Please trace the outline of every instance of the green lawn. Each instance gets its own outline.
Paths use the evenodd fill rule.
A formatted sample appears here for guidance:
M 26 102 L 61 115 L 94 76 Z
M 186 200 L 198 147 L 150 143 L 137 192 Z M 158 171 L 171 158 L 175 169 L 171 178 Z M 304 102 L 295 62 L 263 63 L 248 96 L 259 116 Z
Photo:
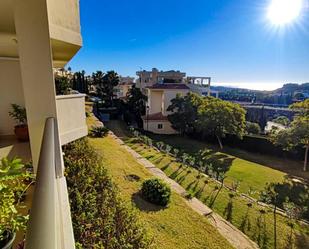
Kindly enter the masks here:
M 123 197 L 128 201 L 133 203 L 136 206 L 140 216 L 153 237 L 155 246 L 154 247 L 160 249 L 194 249 L 208 248 L 227 249 L 232 248 L 228 243 L 217 231 L 213 226 L 208 223 L 207 219 L 194 212 L 190 208 L 179 195 L 173 193 L 169 207 L 165 209 L 161 209 L 144 201 L 138 194 L 142 181 L 152 177 L 148 171 L 146 170 L 125 150 L 112 138 L 108 136 L 105 138 L 91 138 L 90 142 L 102 156 L 106 167 L 112 176 L 113 181 L 117 184 Z M 136 176 L 141 178 L 136 181 L 129 177 Z
M 254 240 L 259 244 L 261 248 L 274 248 L 273 233 L 273 215 L 271 209 L 265 209 L 255 203 L 252 203 L 248 200 L 238 195 L 230 197 L 232 192 L 224 188 L 220 189 L 220 185 L 204 175 L 200 175 L 198 171 L 192 168 L 185 167 L 176 162 L 175 158 L 148 147 L 144 144 L 136 143 L 136 140 L 129 137 L 126 128 L 118 123 L 111 123 L 114 131 L 125 140 L 126 143 L 139 153 L 165 172 L 168 176 L 176 181 L 214 210 L 228 220 Z M 231 168 L 229 174 L 229 181 L 232 181 L 233 177 L 242 182 L 240 191 L 246 192 L 250 186 L 258 190 L 263 188 L 268 181 L 283 181 L 284 174 L 280 172 L 264 166 L 238 158 L 233 157 Z M 278 224 L 278 248 L 286 248 L 290 241 L 293 241 L 294 247 L 300 249 L 309 248 L 309 226 L 296 225 L 295 234 L 292 240 L 288 236 L 290 228 L 287 224 L 288 219 L 277 214 L 278 218 L 277 224 Z M 194 144 L 189 144 L 183 143 L 181 148 L 192 153 L 198 148 L 194 148 Z M 171 145 L 179 145 L 181 140 L 175 137 L 169 141 Z M 232 157 L 225 154 L 224 157 Z M 218 153 L 214 151 L 214 156 Z M 251 179 L 249 182 L 248 177 Z
M 197 153 L 200 150 L 209 150 L 210 157 L 220 157 L 220 160 L 224 160 L 228 162 L 230 167 L 226 175 L 225 184 L 231 186 L 235 181 L 239 181 L 239 191 L 243 193 L 247 193 L 250 188 L 255 191 L 254 197 L 257 197 L 258 193 L 265 188 L 266 184 L 272 182 L 282 182 L 288 174 L 252 161 L 247 160 L 234 156 L 230 154 L 218 152 L 215 146 L 211 145 L 198 141 L 184 137 L 178 136 L 153 136 L 153 138 L 157 140 L 160 139 L 166 143 L 183 150 L 188 153 L 191 154 Z

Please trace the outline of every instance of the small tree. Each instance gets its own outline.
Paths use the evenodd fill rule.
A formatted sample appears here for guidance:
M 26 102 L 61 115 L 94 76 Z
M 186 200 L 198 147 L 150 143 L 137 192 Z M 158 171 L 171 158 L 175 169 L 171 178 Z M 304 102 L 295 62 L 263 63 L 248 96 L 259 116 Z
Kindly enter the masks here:
M 273 206 L 273 211 L 274 225 L 273 230 L 274 228 L 274 249 L 278 248 L 277 247 L 277 207 L 279 206 L 280 202 L 280 197 L 278 193 L 275 188 L 275 184 L 268 184 L 264 191 L 262 191 L 260 197 L 261 201 L 262 201 Z
M 175 158 L 177 158 L 179 153 L 179 149 L 175 148 L 173 150 L 173 154 Z
M 218 99 L 212 97 L 208 97 L 203 100 L 203 103 L 199 106 L 198 111 L 198 118 L 196 124 L 196 129 L 204 135 L 213 135 L 217 138 L 220 148 L 223 149 L 223 147 L 221 139 L 227 134 L 232 134 L 237 136 L 241 138 L 244 134 L 245 128 L 245 114 L 246 112 L 240 105 Z
M 128 109 L 129 112 L 133 114 L 139 126 L 142 126 L 142 121 L 141 117 L 145 114 L 147 97 L 142 93 L 140 89 L 134 86 L 128 91 L 127 96 L 127 102 L 126 102 Z
M 288 126 L 290 123 L 289 117 L 288 119 L 286 116 L 280 116 L 272 120 L 272 122 L 283 125 L 284 126 Z
M 170 145 L 166 144 L 165 149 L 166 154 L 169 154 L 172 148 Z
M 279 130 L 275 130 L 271 133 L 270 140 L 276 145 L 282 146 L 284 149 L 289 150 L 298 146 L 303 146 L 305 149 L 304 163 L 303 170 L 306 171 L 308 162 L 309 142 L 309 98 L 306 101 L 292 105 L 290 108 L 297 110 L 298 114 L 291 123 L 289 127 L 286 129 L 278 131 Z
M 256 135 L 261 133 L 261 129 L 258 123 L 248 122 L 246 122 L 246 133 L 251 134 L 256 134 Z
M 288 225 L 290 226 L 290 231 L 289 242 L 292 249 L 293 242 L 294 221 L 298 220 L 301 215 L 301 208 L 296 205 L 293 202 L 287 201 L 284 204 L 283 202 L 284 211 L 285 209 L 287 216 L 288 214 L 289 221 Z

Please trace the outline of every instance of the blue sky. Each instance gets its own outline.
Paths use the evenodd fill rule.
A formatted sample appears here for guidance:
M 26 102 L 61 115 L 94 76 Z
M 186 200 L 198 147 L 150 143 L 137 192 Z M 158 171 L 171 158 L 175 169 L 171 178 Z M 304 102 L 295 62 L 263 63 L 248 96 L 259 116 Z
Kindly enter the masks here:
M 188 75 L 211 76 L 215 85 L 230 85 L 255 89 L 274 89 L 286 82 L 309 82 L 309 21 L 308 8 L 304 8 L 301 17 L 282 28 L 274 27 L 266 17 L 267 9 L 270 0 L 161 0 L 154 1 L 139 0 L 81 0 L 80 4 L 83 47 L 69 64 L 73 71 L 84 70 L 88 73 L 98 70 L 108 71 L 112 69 L 125 76 L 135 76 L 135 72 L 141 68 L 148 70 L 154 67 L 164 70 L 174 69 L 184 71 Z M 309 0 L 303 0 L 307 5 Z

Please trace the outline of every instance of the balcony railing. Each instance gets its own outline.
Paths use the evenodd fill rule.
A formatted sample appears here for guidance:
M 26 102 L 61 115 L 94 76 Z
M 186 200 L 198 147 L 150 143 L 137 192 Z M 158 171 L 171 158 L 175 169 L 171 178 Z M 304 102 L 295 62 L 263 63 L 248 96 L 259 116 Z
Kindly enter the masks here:
M 64 170 L 61 146 L 60 145 L 56 118 L 49 118 L 46 120 L 40 155 L 37 173 L 36 182 L 29 222 L 27 229 L 26 240 L 26 249 L 74 249 L 75 247 L 68 195 L 66 181 L 64 175 Z

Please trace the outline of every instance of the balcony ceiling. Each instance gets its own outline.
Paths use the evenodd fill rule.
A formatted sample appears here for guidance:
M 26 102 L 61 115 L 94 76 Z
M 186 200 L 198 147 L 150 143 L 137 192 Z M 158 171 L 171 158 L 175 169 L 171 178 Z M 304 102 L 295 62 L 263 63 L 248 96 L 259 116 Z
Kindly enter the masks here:
M 65 65 L 77 52 L 81 46 L 81 38 L 80 34 L 56 25 L 50 23 L 51 43 L 52 48 L 54 63 L 54 67 L 61 67 Z M 13 4 L 13 0 L 0 0 L 0 57 L 18 58 L 18 43 L 16 35 L 14 19 Z

